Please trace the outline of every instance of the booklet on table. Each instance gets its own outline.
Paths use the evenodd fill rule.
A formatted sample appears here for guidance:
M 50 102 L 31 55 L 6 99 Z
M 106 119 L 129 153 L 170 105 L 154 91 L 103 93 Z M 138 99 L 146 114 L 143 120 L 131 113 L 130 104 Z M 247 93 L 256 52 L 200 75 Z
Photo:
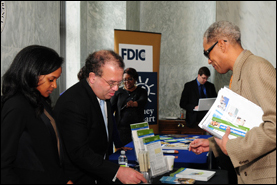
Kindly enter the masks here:
M 188 178 L 194 179 L 200 181 L 207 181 L 214 176 L 216 172 L 214 171 L 202 170 L 198 169 L 186 168 L 180 168 L 175 172 L 170 174 L 171 177 Z

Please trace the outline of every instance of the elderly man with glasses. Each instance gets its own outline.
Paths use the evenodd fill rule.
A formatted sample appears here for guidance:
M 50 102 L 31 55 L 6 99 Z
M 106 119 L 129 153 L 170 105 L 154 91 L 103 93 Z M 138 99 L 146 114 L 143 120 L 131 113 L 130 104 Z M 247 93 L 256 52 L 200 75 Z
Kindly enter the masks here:
M 212 24 L 205 32 L 203 40 L 204 54 L 208 59 L 208 63 L 212 65 L 218 72 L 224 74 L 230 70 L 233 72 L 232 79 L 229 86 L 231 90 L 256 104 L 261 107 L 264 113 L 262 122 L 259 127 L 255 127 L 248 131 L 245 137 L 239 137 L 235 139 L 229 139 L 230 129 L 228 126 L 225 134 L 222 139 L 212 137 L 207 140 L 197 139 L 190 144 L 189 150 L 197 154 L 211 150 L 214 152 L 215 157 L 228 156 L 231 160 L 237 175 L 238 183 L 255 184 L 276 184 L 276 70 L 271 63 L 262 57 L 256 56 L 249 51 L 242 48 L 241 43 L 241 36 L 240 29 L 232 23 L 227 21 L 219 21 Z

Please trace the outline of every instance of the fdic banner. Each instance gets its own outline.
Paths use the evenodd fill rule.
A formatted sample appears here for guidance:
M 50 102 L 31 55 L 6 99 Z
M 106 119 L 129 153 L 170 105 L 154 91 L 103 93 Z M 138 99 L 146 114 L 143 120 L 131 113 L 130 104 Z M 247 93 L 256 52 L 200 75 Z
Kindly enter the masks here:
M 119 54 L 123 59 L 125 64 L 125 68 L 127 68 L 131 67 L 137 70 L 138 71 L 153 72 L 153 46 L 144 45 L 124 44 L 119 44 Z
M 125 68 L 131 67 L 137 70 L 139 77 L 137 83 L 137 85 L 147 90 L 148 96 L 148 102 L 144 110 L 145 120 L 147 122 L 151 125 L 157 124 L 158 114 L 158 82 L 160 51 L 161 33 L 155 33 L 134 31 L 120 30 L 114 30 L 114 38 L 115 44 L 114 49 L 123 59 L 125 64 Z

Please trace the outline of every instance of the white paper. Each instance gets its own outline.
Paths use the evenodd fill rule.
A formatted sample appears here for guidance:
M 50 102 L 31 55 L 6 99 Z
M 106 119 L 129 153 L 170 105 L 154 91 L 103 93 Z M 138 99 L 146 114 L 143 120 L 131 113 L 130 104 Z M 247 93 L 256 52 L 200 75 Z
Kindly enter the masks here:
M 154 132 L 153 129 L 145 129 L 141 130 L 138 130 L 137 132 L 138 140 L 138 144 L 136 150 L 140 151 L 141 150 L 145 150 L 145 147 L 143 142 L 143 138 L 150 137 L 154 136 Z
M 138 153 L 141 148 L 140 147 L 140 141 L 138 137 L 137 132 L 139 130 L 149 129 L 149 124 L 146 122 L 142 122 L 138 123 L 135 123 L 130 125 L 131 129 L 132 135 L 135 151 L 135 153 L 138 161 Z
M 208 112 L 199 124 L 199 127 L 205 130 L 218 138 L 222 138 L 228 125 L 232 129 L 228 139 L 233 139 L 239 137 L 244 137 L 247 132 L 254 127 L 258 127 L 263 121 L 262 118 L 263 114 L 263 110 L 258 106 L 252 102 L 228 89 L 229 88 L 222 88 L 219 92 L 216 100 Z
M 163 153 L 160 140 L 158 135 L 156 136 L 148 137 L 143 139 L 146 152 L 147 150 L 149 155 L 150 166 L 151 176 L 154 177 L 158 175 L 161 175 L 167 172 L 168 170 L 168 169 Z
M 201 181 L 207 181 L 212 177 L 214 176 L 216 172 L 214 171 L 203 170 L 188 168 L 181 168 L 183 169 L 179 172 L 175 172 L 175 177 L 184 178 L 190 178 Z

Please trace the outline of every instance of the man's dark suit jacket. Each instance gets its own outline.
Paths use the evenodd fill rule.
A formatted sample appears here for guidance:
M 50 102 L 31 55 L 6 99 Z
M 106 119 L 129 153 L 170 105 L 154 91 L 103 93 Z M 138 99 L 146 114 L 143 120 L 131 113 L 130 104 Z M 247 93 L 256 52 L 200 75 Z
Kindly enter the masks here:
M 106 129 L 98 99 L 93 91 L 85 78 L 64 92 L 57 101 L 54 111 L 59 122 L 60 131 L 63 139 L 64 139 L 64 145 L 69 158 L 66 159 L 65 166 L 65 170 L 69 176 L 73 183 L 83 183 L 81 184 L 95 183 L 95 179 L 99 182 L 104 180 L 108 183 L 111 183 L 120 165 L 104 160 L 104 156 L 108 157 L 108 152 L 110 143 L 112 140 L 113 124 L 110 101 L 106 99 L 107 106 L 108 120 L 109 142 L 107 139 Z
M 204 117 L 207 112 L 208 111 L 193 111 L 193 110 L 198 104 L 199 98 L 200 98 L 198 86 L 197 81 L 197 79 L 191 81 L 186 83 L 183 90 L 180 101 L 180 107 L 186 110 L 186 123 L 188 127 L 196 127 L 199 121 L 200 120 Z M 209 98 L 217 97 L 217 95 L 214 84 L 211 83 L 207 81 L 204 85 L 206 89 L 206 93 L 208 99 Z
M 70 180 L 66 177 L 62 168 L 57 146 L 57 142 L 55 132 L 50 122 L 50 121 L 44 113 L 41 114 L 41 117 L 37 117 L 35 113 L 35 109 L 25 97 L 21 93 L 17 93 L 16 95 L 6 101 L 1 110 L 1 184 L 18 184 L 16 183 L 25 184 L 66 184 Z M 54 118 L 50 107 L 43 100 L 44 107 L 50 115 Z

